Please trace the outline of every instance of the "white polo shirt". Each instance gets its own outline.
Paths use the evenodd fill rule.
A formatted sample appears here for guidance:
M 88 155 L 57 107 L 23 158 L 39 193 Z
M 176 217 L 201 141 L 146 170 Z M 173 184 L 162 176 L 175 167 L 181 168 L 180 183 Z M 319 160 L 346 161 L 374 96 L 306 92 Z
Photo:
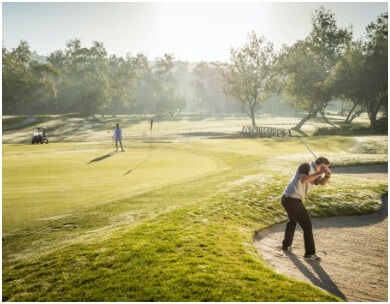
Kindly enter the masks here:
M 309 175 L 313 174 L 318 171 L 315 170 L 316 165 L 313 161 L 311 164 L 307 163 L 301 164 L 298 168 L 295 174 L 286 187 L 284 191 L 284 195 L 287 197 L 290 197 L 298 199 L 303 200 L 309 190 L 315 183 L 315 181 L 303 184 L 300 179 L 299 176 L 301 174 L 305 174 Z

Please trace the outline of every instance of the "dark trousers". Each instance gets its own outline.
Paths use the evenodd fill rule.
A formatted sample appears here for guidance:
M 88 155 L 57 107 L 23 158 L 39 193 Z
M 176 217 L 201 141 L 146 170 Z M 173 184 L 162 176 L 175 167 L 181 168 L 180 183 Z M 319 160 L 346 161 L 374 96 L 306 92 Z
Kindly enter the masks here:
M 283 196 L 281 202 L 286 211 L 288 215 L 289 219 L 286 225 L 285 234 L 283 242 L 283 246 L 288 247 L 292 245 L 296 224 L 299 223 L 303 230 L 304 236 L 305 255 L 310 255 L 315 254 L 315 246 L 313 234 L 312 229 L 312 225 L 311 220 L 307 211 L 301 200 L 289 197 Z

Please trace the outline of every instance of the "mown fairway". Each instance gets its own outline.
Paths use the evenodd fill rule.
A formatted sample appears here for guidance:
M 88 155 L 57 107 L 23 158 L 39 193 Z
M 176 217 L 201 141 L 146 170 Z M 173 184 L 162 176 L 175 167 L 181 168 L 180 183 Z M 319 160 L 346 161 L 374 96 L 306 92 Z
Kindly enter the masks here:
M 179 141 L 173 130 L 178 127 L 188 129 L 188 124 L 181 122 L 166 124 L 166 134 L 153 137 L 150 144 L 147 134 L 141 139 L 137 137 L 123 141 L 127 152 L 114 153 L 112 141 L 96 141 L 95 133 L 106 134 L 101 125 L 88 129 L 90 141 L 53 143 L 47 145 L 3 144 L 3 291 L 3 301 L 337 301 L 337 298 L 309 285 L 275 273 L 264 261 L 253 246 L 252 236 L 257 231 L 287 218 L 279 202 L 281 193 L 299 163 L 311 160 L 311 155 L 297 138 L 279 139 L 258 139 L 223 136 L 197 137 L 195 133 Z M 368 213 L 379 209 L 381 195 L 387 192 L 387 183 L 334 175 L 329 185 L 314 190 L 308 198 L 310 211 L 313 216 L 325 216 Z M 327 155 L 337 166 L 358 164 L 387 163 L 387 136 L 369 137 L 335 137 L 313 137 L 305 140 L 317 153 Z M 210 122 L 190 122 L 202 127 L 202 132 L 209 130 Z M 120 122 L 128 133 L 135 126 Z M 86 134 L 74 133 L 79 138 Z

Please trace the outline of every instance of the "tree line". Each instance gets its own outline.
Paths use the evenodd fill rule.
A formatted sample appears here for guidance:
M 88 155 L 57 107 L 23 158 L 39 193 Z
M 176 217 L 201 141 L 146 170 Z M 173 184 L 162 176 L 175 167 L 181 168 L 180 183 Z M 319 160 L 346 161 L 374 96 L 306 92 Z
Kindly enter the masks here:
M 3 47 L 3 114 L 12 114 L 29 109 L 36 113 L 55 113 L 78 112 L 86 114 L 118 114 L 127 113 L 173 115 L 184 110 L 202 113 L 236 113 L 242 111 L 250 117 L 252 126 L 256 126 L 256 116 L 265 102 L 282 102 L 307 113 L 295 128 L 298 132 L 305 122 L 319 115 L 326 121 L 326 107 L 336 100 L 342 101 L 347 123 L 364 113 L 368 113 L 372 129 L 380 119 L 387 121 L 388 109 L 387 97 L 388 71 L 387 55 L 388 51 L 387 12 L 380 15 L 376 21 L 367 25 L 365 37 L 354 40 L 351 28 L 343 29 L 337 27 L 334 14 L 322 6 L 312 14 L 312 29 L 306 38 L 299 40 L 291 46 L 284 46 L 277 52 L 271 42 L 253 32 L 248 35 L 246 43 L 242 47 L 231 48 L 230 62 L 203 62 L 195 63 L 176 61 L 173 54 L 166 54 L 151 61 L 141 53 L 133 56 L 129 53 L 125 57 L 109 56 L 103 44 L 95 41 L 90 48 L 83 47 L 79 39 L 68 40 L 64 50 L 55 51 L 43 61 L 36 60 L 26 41 L 21 41 L 18 47 L 10 51 Z
M 104 45 L 99 42 L 94 42 L 91 48 L 83 47 L 79 39 L 74 39 L 67 42 L 65 50 L 59 50 L 54 52 L 48 57 L 41 60 L 37 54 L 32 53 L 27 41 L 21 41 L 20 45 L 11 51 L 3 48 L 3 114 L 14 114 L 23 112 L 38 113 L 62 113 L 77 112 L 88 115 L 95 114 L 110 114 L 114 115 L 123 113 L 154 114 L 174 116 L 178 111 L 187 110 L 202 113 L 239 113 L 239 105 L 235 99 L 224 95 L 222 88 L 223 83 L 221 77 L 224 64 L 216 62 L 208 63 L 204 62 L 194 63 L 176 61 L 173 54 L 166 54 L 152 61 L 142 54 L 132 55 L 128 54 L 124 57 L 108 56 Z

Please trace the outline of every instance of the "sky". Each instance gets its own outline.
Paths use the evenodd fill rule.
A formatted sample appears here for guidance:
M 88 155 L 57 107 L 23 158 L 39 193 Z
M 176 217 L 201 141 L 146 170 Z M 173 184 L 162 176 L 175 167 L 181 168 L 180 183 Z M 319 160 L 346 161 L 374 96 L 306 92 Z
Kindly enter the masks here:
M 186 61 L 229 61 L 231 48 L 243 47 L 249 34 L 253 31 L 259 36 L 263 36 L 278 49 L 284 44 L 292 45 L 299 39 L 304 39 L 311 32 L 311 19 L 313 12 L 322 5 L 334 13 L 338 28 L 352 27 L 355 38 L 363 37 L 367 24 L 376 21 L 377 17 L 388 10 L 388 2 L 293 2 L 253 1 L 243 2 L 221 1 L 210 2 L 202 1 L 167 2 L 163 1 L 115 2 L 12 2 L 2 1 L 2 46 L 10 50 L 18 46 L 21 40 L 27 41 L 31 50 L 45 56 L 57 50 L 65 50 L 67 41 L 79 38 L 83 47 L 91 47 L 94 41 L 102 42 L 109 55 L 125 56 L 127 54 L 135 55 L 141 52 L 151 60 L 162 56 L 166 53 L 173 54 L 175 59 Z

